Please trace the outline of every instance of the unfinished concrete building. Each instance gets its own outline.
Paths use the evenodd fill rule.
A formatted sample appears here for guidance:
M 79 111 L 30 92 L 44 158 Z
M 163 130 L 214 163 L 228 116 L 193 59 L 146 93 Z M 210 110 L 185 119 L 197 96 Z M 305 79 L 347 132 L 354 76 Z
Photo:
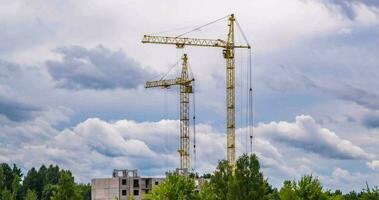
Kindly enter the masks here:
M 149 193 L 154 185 L 158 185 L 165 179 L 163 178 L 143 177 L 139 176 L 137 170 L 116 170 L 116 168 L 113 172 L 112 178 L 98 178 L 91 181 L 92 190 L 91 199 L 94 200 L 127 200 L 129 196 L 133 196 L 137 200 L 142 200 L 144 195 L 145 194 Z

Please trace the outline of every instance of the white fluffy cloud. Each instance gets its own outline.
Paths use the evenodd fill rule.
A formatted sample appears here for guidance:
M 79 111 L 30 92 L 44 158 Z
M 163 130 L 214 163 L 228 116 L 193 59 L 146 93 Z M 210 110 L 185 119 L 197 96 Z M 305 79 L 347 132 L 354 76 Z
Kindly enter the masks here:
M 371 155 L 358 146 L 353 144 L 350 140 L 342 139 L 332 131 L 327 129 L 316 123 L 316 122 L 311 116 L 301 115 L 302 116 L 297 116 L 295 122 L 272 122 L 268 124 L 260 124 L 256 129 L 256 133 L 260 136 L 272 139 L 277 142 L 300 148 L 310 152 L 316 153 L 326 157 L 344 159 L 364 159 L 362 160 L 372 159 L 373 155 Z
M 367 162 L 367 164 L 371 169 L 375 170 L 379 170 L 379 160 L 374 160 L 370 162 Z
M 35 166 L 52 163 L 72 170 L 81 181 L 87 181 L 92 178 L 108 176 L 113 168 L 135 168 L 140 169 L 142 173 L 149 175 L 162 175 L 165 171 L 175 169 L 178 165 L 179 156 L 177 152 L 178 144 L 178 120 L 164 120 L 157 122 L 138 122 L 130 120 L 121 120 L 108 122 L 97 118 L 90 118 L 78 124 L 74 127 L 58 131 L 53 128 L 43 129 L 37 129 L 27 138 L 19 136 L 27 135 L 24 130 L 33 130 L 30 124 L 41 127 L 42 119 L 31 122 L 20 122 L 12 135 L 0 134 L 3 142 L 13 140 L 12 146 L 7 146 L 11 142 L 0 143 L 0 151 L 1 155 L 0 162 L 14 162 L 26 169 Z M 330 159 L 327 153 L 357 159 L 363 159 L 370 155 L 349 141 L 340 139 L 333 133 L 322 128 L 309 116 L 298 116 L 295 122 L 273 122 L 266 124 L 261 124 L 254 129 L 258 136 L 254 140 L 254 152 L 258 154 L 265 172 L 277 185 L 281 182 L 283 177 L 296 177 L 302 173 L 311 173 L 315 168 L 306 160 L 307 154 L 300 150 L 293 151 L 291 146 L 300 147 L 306 150 L 310 144 L 309 138 L 314 138 L 310 141 L 320 144 L 314 145 L 324 148 L 320 154 L 326 159 Z M 217 131 L 209 125 L 201 124 L 197 126 L 197 156 L 196 169 L 201 173 L 213 171 L 218 161 L 225 158 L 225 136 Z M 237 134 L 237 141 L 241 141 L 241 137 L 245 137 L 244 129 L 238 129 Z M 245 153 L 245 147 L 238 142 L 237 147 L 237 154 Z M 288 147 L 276 146 L 278 141 L 286 143 Z M 288 154 L 297 155 L 299 158 L 287 159 Z M 311 151 L 317 152 L 317 149 L 311 148 Z M 40 134 L 45 137 L 35 137 Z M 353 150 L 347 152 L 345 148 Z M 339 170 L 334 174 L 341 174 Z

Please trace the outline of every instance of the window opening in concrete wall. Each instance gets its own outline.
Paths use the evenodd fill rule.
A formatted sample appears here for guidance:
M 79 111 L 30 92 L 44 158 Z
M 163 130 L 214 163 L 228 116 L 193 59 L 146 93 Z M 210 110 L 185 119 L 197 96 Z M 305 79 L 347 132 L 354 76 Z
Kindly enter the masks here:
M 133 183 L 133 187 L 139 187 L 139 180 L 138 179 L 134 179 Z

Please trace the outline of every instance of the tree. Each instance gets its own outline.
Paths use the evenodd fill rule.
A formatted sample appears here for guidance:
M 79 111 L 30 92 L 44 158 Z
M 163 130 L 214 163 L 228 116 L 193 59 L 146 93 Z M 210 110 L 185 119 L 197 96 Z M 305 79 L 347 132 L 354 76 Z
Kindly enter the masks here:
M 232 184 L 231 183 L 233 180 L 233 172 L 231 167 L 228 162 L 229 161 L 223 160 L 219 162 L 215 172 L 213 176 L 211 176 L 210 182 L 213 188 L 216 200 L 224 200 L 228 199 L 228 194 L 230 193 Z
M 292 181 L 284 181 L 283 186 L 280 191 L 279 195 L 281 200 L 325 200 L 329 199 L 327 194 L 323 192 L 323 189 L 321 184 L 319 180 L 311 175 L 304 175 L 298 182 Z M 338 194 L 335 198 L 338 200 L 339 196 Z
M 13 200 L 11 191 L 5 188 L 5 189 L 2 190 L 0 195 L 1 199 L 2 200 Z
M 24 200 L 37 200 L 38 199 L 37 196 L 36 192 L 32 190 L 28 189 L 25 196 Z
M 57 185 L 48 184 L 46 185 L 45 185 L 42 193 L 41 200 L 51 200 L 51 198 L 56 191 L 57 193 L 58 187 Z
M 379 189 L 377 187 L 372 189 L 371 190 L 367 183 L 366 182 L 366 188 L 362 193 L 361 200 L 379 200 Z
M 0 166 L 2 173 L 2 185 L 0 185 L 0 186 L 2 189 L 7 188 L 9 191 L 12 187 L 12 184 L 14 176 L 11 168 L 8 164 L 4 163 L 3 162 Z
M 298 197 L 303 200 L 322 200 L 327 199 L 327 197 L 322 190 L 322 186 L 319 180 L 311 175 L 306 175 L 301 178 L 301 180 L 297 183 L 295 191 Z
M 3 168 L 0 166 L 0 194 L 1 192 L 5 187 L 5 181 L 6 177 L 5 177 Z
M 194 180 L 192 178 L 185 176 L 181 176 L 177 173 L 169 173 L 165 181 L 163 181 L 160 185 L 153 187 L 151 193 L 146 195 L 146 199 L 149 200 L 160 200 L 164 199 L 165 200 L 194 200 L 198 199 L 198 196 L 195 189 L 196 189 Z
M 359 198 L 358 194 L 354 191 L 353 191 L 349 193 L 344 195 L 343 198 L 344 196 L 344 200 L 359 200 Z
M 37 189 L 39 186 L 38 173 L 37 171 L 34 167 L 30 169 L 27 174 L 23 181 L 22 192 L 22 196 L 25 196 L 28 189 L 35 191 L 37 191 Z M 38 198 L 38 193 L 37 196 Z
M 264 178 L 263 174 L 260 171 L 260 165 L 257 157 L 255 154 L 251 155 L 244 154 L 239 157 L 236 163 L 235 176 L 231 184 L 233 185 L 232 188 L 233 188 L 231 192 L 232 196 L 230 199 L 243 200 L 260 200 L 267 199 L 268 197 L 270 187 L 268 183 Z
M 91 185 L 89 184 L 81 184 L 77 185 L 77 186 L 83 198 L 83 200 L 91 200 Z
M 263 174 L 260 170 L 260 165 L 257 157 L 255 154 L 251 155 L 244 154 L 238 158 L 234 171 L 230 164 L 226 160 L 220 161 L 213 176 L 211 176 L 211 180 L 210 182 L 214 191 L 215 199 L 220 200 L 270 200 L 274 200 L 279 199 L 279 195 L 276 189 L 274 189 L 269 185 L 268 181 L 264 178 Z
M 204 200 L 215 200 L 216 198 L 216 194 L 215 196 L 214 190 L 212 186 L 209 182 L 205 181 L 200 184 L 199 193 L 199 199 Z
M 52 200 L 80 200 L 83 198 L 82 197 L 75 184 L 74 179 L 70 171 L 66 171 L 62 170 L 60 173 L 57 191 L 55 192 L 54 193 L 51 199 Z
M 50 184 L 54 185 L 58 184 L 59 179 L 60 171 L 59 167 L 57 166 L 50 165 L 47 170 L 45 176 L 46 184 Z
M 280 190 L 279 195 L 281 200 L 297 200 L 299 199 L 296 194 L 296 184 L 297 183 L 286 180 L 288 181 L 284 181 L 282 188 Z
M 19 193 L 21 186 L 20 181 L 21 183 L 21 178 L 18 174 L 14 174 L 13 180 L 12 183 L 12 197 L 14 200 L 18 199 L 19 195 L 20 197 Z

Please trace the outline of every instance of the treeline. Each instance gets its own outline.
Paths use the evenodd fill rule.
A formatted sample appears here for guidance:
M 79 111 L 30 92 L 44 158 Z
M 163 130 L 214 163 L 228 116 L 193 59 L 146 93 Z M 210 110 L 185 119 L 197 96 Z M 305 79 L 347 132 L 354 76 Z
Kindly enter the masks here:
M 143 198 L 147 200 L 379 200 L 379 191 L 378 187 L 370 188 L 367 184 L 366 188 L 359 192 L 351 192 L 344 194 L 339 190 L 333 191 L 325 189 L 317 178 L 311 175 L 305 175 L 299 180 L 290 180 L 284 181 L 283 186 L 279 189 L 272 187 L 264 176 L 260 169 L 260 163 L 255 155 L 243 155 L 238 159 L 234 169 L 229 165 L 227 161 L 220 161 L 216 169 L 213 174 L 203 175 L 199 183 L 199 187 L 196 188 L 194 176 L 184 177 L 174 173 L 169 173 L 165 181 L 160 185 L 153 187 L 152 191 Z M 30 169 L 25 176 L 22 174 L 21 169 L 14 165 L 12 167 L 4 163 L 0 165 L 0 200 L 91 200 L 91 186 L 88 184 L 76 184 L 70 171 L 63 170 L 56 166 L 50 165 L 49 167 L 41 166 L 38 170 L 34 168 Z
M 354 191 L 344 195 L 340 190 L 332 191 L 324 189 L 320 181 L 315 177 L 311 175 L 306 175 L 297 181 L 284 181 L 282 188 L 278 189 L 271 186 L 260 170 L 260 165 L 256 155 L 242 155 L 237 161 L 234 172 L 227 161 L 220 161 L 214 173 L 203 176 L 207 181 L 200 182 L 199 191 L 195 186 L 195 180 L 191 177 L 184 177 L 174 173 L 169 174 L 166 180 L 158 186 L 154 187 L 150 194 L 145 197 L 148 200 L 175 200 L 179 199 L 186 200 L 379 200 L 379 189 L 367 187 L 358 193 Z
M 49 167 L 42 165 L 39 169 L 31 168 L 24 177 L 22 173 L 21 169 L 14 165 L 12 167 L 5 163 L 1 163 L 0 166 L 0 200 L 73 200 L 91 200 L 91 188 L 90 184 L 79 184 L 75 183 L 74 178 L 70 171 L 61 169 L 57 166 L 50 165 Z

